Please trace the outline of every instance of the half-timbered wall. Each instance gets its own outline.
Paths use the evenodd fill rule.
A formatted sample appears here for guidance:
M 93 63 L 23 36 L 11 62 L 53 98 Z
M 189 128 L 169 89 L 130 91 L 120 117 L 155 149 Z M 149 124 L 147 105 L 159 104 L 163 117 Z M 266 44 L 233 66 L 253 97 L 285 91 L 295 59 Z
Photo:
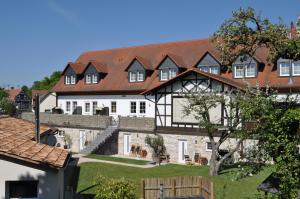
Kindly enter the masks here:
M 197 120 L 191 115 L 189 116 L 184 115 L 184 113 L 179 113 L 183 111 L 184 103 L 187 103 L 186 99 L 184 98 L 187 93 L 192 92 L 213 92 L 219 92 L 230 91 L 231 87 L 223 83 L 195 73 L 183 78 L 178 78 L 178 80 L 170 84 L 165 87 L 155 91 L 155 119 L 157 127 L 188 127 L 197 128 L 198 126 Z M 214 121 L 218 121 L 220 124 L 224 122 L 224 108 L 222 104 L 221 104 L 211 111 L 211 115 L 214 119 Z

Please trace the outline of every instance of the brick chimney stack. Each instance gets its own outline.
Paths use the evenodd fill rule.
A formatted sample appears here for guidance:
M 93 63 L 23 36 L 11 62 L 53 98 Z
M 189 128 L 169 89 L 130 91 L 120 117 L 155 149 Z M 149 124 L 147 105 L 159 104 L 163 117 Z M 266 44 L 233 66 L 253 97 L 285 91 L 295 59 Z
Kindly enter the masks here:
M 293 22 L 291 22 L 290 27 L 290 39 L 296 38 L 297 36 L 297 31 L 295 27 Z

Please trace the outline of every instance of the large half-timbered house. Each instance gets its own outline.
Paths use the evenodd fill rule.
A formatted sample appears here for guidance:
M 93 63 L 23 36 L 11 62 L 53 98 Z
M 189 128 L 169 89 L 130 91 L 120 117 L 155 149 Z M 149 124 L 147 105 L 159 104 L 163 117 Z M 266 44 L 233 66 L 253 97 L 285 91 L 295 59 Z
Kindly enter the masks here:
M 279 59 L 276 63 L 267 62 L 268 50 L 264 48 L 258 49 L 254 56 L 238 57 L 229 70 L 225 70 L 220 61 L 220 55 L 209 39 L 199 39 L 194 40 L 114 49 L 86 52 L 80 55 L 75 62 L 67 64 L 59 81 L 53 89 L 57 96 L 57 106 L 64 110 L 64 114 L 76 114 L 89 115 L 96 114 L 99 109 L 105 109 L 104 113 L 108 114 L 116 119 L 120 117 L 142 117 L 155 119 L 155 128 L 151 133 L 158 133 L 164 135 L 166 145 L 171 161 L 182 162 L 185 154 L 192 156 L 197 152 L 209 159 L 210 145 L 205 134 L 198 127 L 197 121 L 191 116 L 183 115 L 183 108 L 186 103 L 185 92 L 202 90 L 215 91 L 223 93 L 231 89 L 242 89 L 248 86 L 270 87 L 276 89 L 281 94 L 300 92 L 300 61 L 294 60 Z M 119 154 L 130 154 L 131 145 L 138 144 L 146 148 L 144 141 L 146 133 L 136 131 L 132 132 L 128 130 L 125 132 L 119 131 Z M 221 105 L 212 110 L 213 117 L 219 122 L 227 122 Z

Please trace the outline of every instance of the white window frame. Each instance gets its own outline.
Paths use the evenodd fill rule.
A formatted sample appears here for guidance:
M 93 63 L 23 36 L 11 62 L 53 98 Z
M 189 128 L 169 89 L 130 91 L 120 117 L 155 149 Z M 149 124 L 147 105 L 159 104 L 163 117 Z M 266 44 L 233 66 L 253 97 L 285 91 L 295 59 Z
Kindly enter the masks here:
M 98 75 L 97 74 L 93 74 L 92 77 L 92 83 L 94 84 L 98 83 Z
M 280 62 L 279 65 L 280 74 L 279 72 L 280 76 L 285 76 L 283 77 L 290 76 L 290 69 L 289 62 Z M 285 66 L 288 66 L 288 74 L 283 74 L 282 71 L 282 64 L 285 64 Z
M 85 113 L 90 113 L 91 109 L 90 102 L 85 102 Z M 87 107 L 87 105 L 88 105 L 88 106 Z
M 146 114 L 146 102 L 144 101 L 140 101 L 139 104 L 139 113 L 142 114 Z M 142 107 L 141 109 L 142 106 L 142 102 L 144 105 L 143 104 L 144 108 L 144 110 L 142 113 Z
M 71 85 L 71 77 L 67 75 L 66 77 L 65 75 L 65 84 L 69 85 L 70 83 Z
M 76 83 L 76 79 L 75 75 L 71 75 L 71 84 L 75 84 Z
M 135 72 L 130 71 L 129 74 L 129 81 L 132 82 L 136 82 L 137 80 L 137 73 Z
M 244 76 L 244 71 L 245 73 L 244 69 L 244 65 L 235 65 L 234 68 L 234 77 L 237 78 L 243 78 Z M 243 73 L 241 76 L 237 76 L 237 67 L 241 67 L 243 69 L 241 69 Z
M 207 144 L 205 145 L 206 147 L 206 151 L 211 152 L 212 151 L 212 147 L 211 149 L 208 148 L 208 144 L 212 143 L 209 141 L 205 143 Z
M 91 84 L 92 82 L 92 75 L 88 74 L 87 74 L 85 78 L 86 82 L 85 80 L 86 84 Z
M 130 101 L 130 113 L 132 114 L 136 114 L 137 112 L 137 105 L 136 101 Z M 133 108 L 132 110 L 133 104 L 136 104 L 134 105 L 135 107 L 135 112 L 132 112 Z
M 177 73 L 176 69 L 172 68 L 170 68 L 168 72 L 169 76 L 168 79 L 171 79 L 177 76 Z
M 211 66 L 209 67 L 209 71 L 211 74 L 215 74 L 218 75 L 220 72 L 220 67 L 218 66 Z M 213 68 L 216 69 L 216 71 L 215 69 L 216 73 L 213 73 L 213 69 L 212 71 Z
M 117 113 L 117 102 L 115 101 L 111 101 L 111 111 L 110 109 L 111 113 Z M 114 107 L 115 105 L 115 109 L 113 112 L 113 102 L 115 104 Z
M 256 76 L 255 71 L 255 69 L 256 65 L 254 64 L 248 63 L 250 64 L 244 65 L 245 69 L 245 77 L 255 77 Z M 248 72 L 252 69 L 249 67 L 254 67 L 252 68 L 253 70 L 253 75 L 248 75 Z
M 160 72 L 160 79 L 161 81 L 165 81 L 169 79 L 169 69 L 161 69 Z
M 137 71 L 136 73 L 137 81 L 140 82 L 144 81 L 144 73 L 141 71 Z
M 300 76 L 300 62 L 297 63 L 293 62 L 292 65 L 292 75 L 295 76 Z M 298 68 L 299 66 L 299 73 L 295 73 L 295 65 L 296 64 Z
M 71 102 L 70 101 L 66 101 L 66 112 L 70 112 L 71 110 Z

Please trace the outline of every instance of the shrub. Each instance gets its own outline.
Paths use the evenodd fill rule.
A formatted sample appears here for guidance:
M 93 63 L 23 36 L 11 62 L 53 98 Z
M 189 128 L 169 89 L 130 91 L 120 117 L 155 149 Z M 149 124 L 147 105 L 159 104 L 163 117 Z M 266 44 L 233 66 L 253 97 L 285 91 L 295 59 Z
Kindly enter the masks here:
M 110 179 L 100 175 L 96 179 L 96 183 L 99 184 L 99 185 L 96 191 L 96 195 L 95 198 L 98 199 L 137 199 L 137 197 L 135 193 L 135 188 L 136 188 L 132 182 L 124 179 L 125 178 L 115 179 Z
M 4 98 L 0 100 L 0 111 L 11 116 L 14 116 L 16 113 L 16 107 L 14 103 L 10 100 L 8 98 Z
M 165 148 L 163 137 L 160 135 L 154 136 L 156 137 L 151 137 L 148 135 L 145 139 L 145 143 L 149 145 L 152 149 L 156 158 L 158 158 L 158 162 L 160 165 L 160 155 L 164 155 L 166 151 L 166 146 Z

